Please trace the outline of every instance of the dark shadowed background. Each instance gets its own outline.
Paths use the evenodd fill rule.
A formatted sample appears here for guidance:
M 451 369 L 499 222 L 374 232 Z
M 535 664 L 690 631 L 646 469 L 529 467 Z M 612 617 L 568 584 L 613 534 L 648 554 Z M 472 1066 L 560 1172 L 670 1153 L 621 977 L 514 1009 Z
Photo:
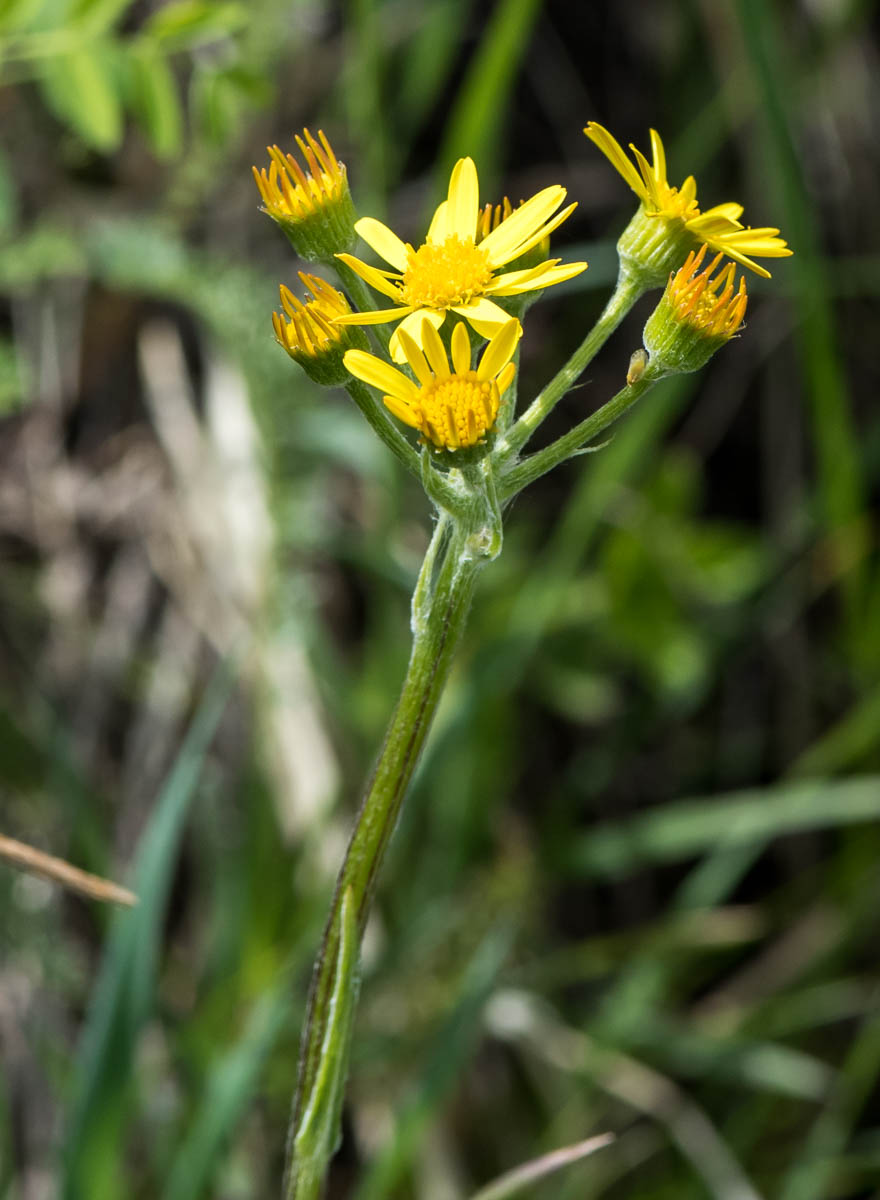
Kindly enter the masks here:
M 477 159 L 484 202 L 562 182 L 580 206 L 554 239 L 554 253 L 591 262 L 583 277 L 551 291 L 527 316 L 520 394 L 528 399 L 572 351 L 601 309 L 616 272 L 614 244 L 636 200 L 580 130 L 592 118 L 645 149 L 651 125 L 665 137 L 672 183 L 696 173 L 703 205 L 739 199 L 751 225 L 778 225 L 796 253 L 751 285 L 747 329 L 702 372 L 656 388 L 599 453 L 574 461 L 525 493 L 508 515 L 504 555 L 482 576 L 464 649 L 394 844 L 368 939 L 343 1142 L 329 1182 L 332 1200 L 465 1200 L 498 1174 L 553 1148 L 611 1129 L 617 1143 L 532 1190 L 548 1200 L 866 1200 L 880 1192 L 880 825 L 880 558 L 877 547 L 880 238 L 879 69 L 869 0 L 618 0 L 614 3 L 453 0 L 287 0 L 0 0 L 0 830 L 134 886 L 142 904 L 127 920 L 0 864 L 0 1194 L 2 1200 L 277 1197 L 307 978 L 347 829 L 403 675 L 409 643 L 408 598 L 430 526 L 427 504 L 342 394 L 317 390 L 273 342 L 269 313 L 300 265 L 259 204 L 249 167 L 305 126 L 324 129 L 347 166 L 356 204 L 416 242 L 459 154 Z M 622 327 L 547 425 L 549 439 L 619 389 L 651 298 Z

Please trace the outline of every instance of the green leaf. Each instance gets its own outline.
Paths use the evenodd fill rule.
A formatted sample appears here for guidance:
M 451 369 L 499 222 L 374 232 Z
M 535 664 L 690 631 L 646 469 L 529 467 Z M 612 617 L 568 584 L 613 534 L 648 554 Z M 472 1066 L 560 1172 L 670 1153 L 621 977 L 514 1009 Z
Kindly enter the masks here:
M 179 0 L 179 2 L 160 7 L 145 25 L 144 32 L 155 40 L 163 42 L 166 48 L 183 48 L 229 36 L 247 24 L 247 10 L 237 3 L 210 4 L 201 0 Z
M 120 143 L 123 132 L 122 110 L 117 88 L 115 53 L 108 42 L 96 42 L 92 47 L 53 57 L 43 68 L 40 83 L 46 101 L 55 114 L 91 147 L 105 153 L 114 150 Z
M 228 142 L 237 127 L 241 109 L 240 91 L 225 72 L 207 68 L 195 71 L 192 82 L 191 101 L 197 125 L 201 135 L 215 147 L 221 147 Z
M 183 137 L 182 114 L 175 77 L 162 50 L 154 42 L 139 40 L 129 47 L 128 62 L 132 108 L 156 155 L 163 159 L 171 159 L 180 153 Z

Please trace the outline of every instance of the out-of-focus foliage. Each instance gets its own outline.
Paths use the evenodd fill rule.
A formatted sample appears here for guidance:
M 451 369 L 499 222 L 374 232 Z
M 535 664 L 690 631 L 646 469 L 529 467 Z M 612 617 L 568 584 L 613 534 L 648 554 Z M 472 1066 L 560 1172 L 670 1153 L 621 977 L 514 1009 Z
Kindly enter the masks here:
M 547 1198 L 858 1200 L 880 1180 L 877 912 L 880 901 L 880 583 L 876 515 L 880 458 L 876 357 L 879 66 L 866 4 L 747 0 L 572 5 L 534 0 L 351 0 L 347 3 L 0 3 L 0 827 L 142 889 L 142 910 L 119 919 L 0 865 L 0 1198 L 277 1196 L 305 989 L 344 835 L 398 689 L 408 649 L 408 597 L 427 536 L 428 512 L 344 396 L 318 392 L 273 343 L 268 313 L 298 265 L 259 208 L 248 166 L 304 125 L 325 128 L 348 168 L 356 203 L 415 239 L 455 156 L 474 152 L 491 199 L 562 181 L 580 205 L 555 249 L 591 261 L 585 276 L 528 313 L 521 386 L 532 393 L 571 351 L 603 305 L 632 196 L 579 131 L 593 117 L 641 145 L 651 124 L 665 135 L 673 177 L 695 172 L 707 204 L 737 197 L 755 224 L 779 224 L 797 253 L 753 287 L 747 330 L 701 374 L 657 389 L 608 444 L 526 492 L 508 514 L 504 554 L 482 577 L 467 642 L 396 839 L 368 937 L 351 1081 L 330 1195 L 461 1200 L 520 1162 L 609 1129 L 617 1143 L 534 1187 Z M 648 311 L 638 310 L 565 401 L 548 437 L 616 392 Z

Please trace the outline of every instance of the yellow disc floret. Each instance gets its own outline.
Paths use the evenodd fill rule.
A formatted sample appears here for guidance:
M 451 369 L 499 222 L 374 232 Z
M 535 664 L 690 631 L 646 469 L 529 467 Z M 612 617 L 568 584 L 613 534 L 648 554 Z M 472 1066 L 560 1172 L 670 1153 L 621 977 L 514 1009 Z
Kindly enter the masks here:
M 354 244 L 354 224 L 356 216 L 350 194 L 345 166 L 336 157 L 322 130 L 315 139 L 307 129 L 294 138 L 303 164 L 291 152 L 286 154 L 276 145 L 268 147 L 270 162 L 268 169 L 252 169 L 263 202 L 264 210 L 283 230 L 299 254 L 310 261 L 326 261 Z
M 700 369 L 718 349 L 729 341 L 741 327 L 748 301 L 745 280 L 742 276 L 737 287 L 735 264 L 729 263 L 714 275 L 722 257 L 720 253 L 701 271 L 708 249 L 705 243 L 698 252 L 691 252 L 683 266 L 671 275 L 657 308 L 647 321 L 644 332 L 644 344 L 650 355 L 650 366 L 656 378 L 666 374 L 691 372 Z
M 668 298 L 679 319 L 688 322 L 709 336 L 730 339 L 741 325 L 748 301 L 744 276 L 740 277 L 739 288 L 735 289 L 735 264 L 731 262 L 716 276 L 712 276 L 722 257 L 720 252 L 703 271 L 697 273 L 706 255 L 707 246 L 703 245 L 699 252 L 690 254 L 682 268 L 672 276 L 668 286 Z
M 452 374 L 445 378 L 435 380 L 421 391 L 419 399 L 422 432 L 435 446 L 455 449 L 475 446 L 494 425 L 500 404 L 499 385 L 493 380 L 480 380 L 475 370 L 462 375 Z
M 400 333 L 401 344 L 416 382 L 386 362 L 370 354 L 354 350 L 346 353 L 344 363 L 351 374 L 384 392 L 383 400 L 388 409 L 403 422 L 420 431 L 425 439 L 437 448 L 453 451 L 469 449 L 483 443 L 495 424 L 504 394 L 515 376 L 515 366 L 511 361 L 521 330 L 518 320 L 509 319 L 488 343 L 476 368 L 472 368 L 470 339 L 464 322 L 457 322 L 451 338 L 451 363 L 438 333 L 426 318 L 423 326 L 421 348 L 405 330 Z
M 407 265 L 403 275 L 400 297 L 403 303 L 418 309 L 424 308 L 440 310 L 466 304 L 476 296 L 482 295 L 492 276 L 492 270 L 485 252 L 472 241 L 453 234 L 437 244 L 428 241 L 417 250 L 409 247 L 407 251 Z
M 298 277 L 311 294 L 311 299 L 299 300 L 284 284 L 279 288 L 283 313 L 272 312 L 272 321 L 277 341 L 316 381 L 328 385 L 343 382 L 348 376 L 341 359 L 346 350 L 365 347 L 366 341 L 361 331 L 336 324 L 336 318 L 351 312 L 350 307 L 344 296 L 322 278 L 300 272 Z

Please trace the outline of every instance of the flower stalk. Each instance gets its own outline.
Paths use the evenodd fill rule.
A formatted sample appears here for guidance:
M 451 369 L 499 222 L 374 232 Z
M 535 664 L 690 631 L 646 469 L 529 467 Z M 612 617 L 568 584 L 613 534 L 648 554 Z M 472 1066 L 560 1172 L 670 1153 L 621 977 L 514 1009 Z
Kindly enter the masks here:
M 349 1046 L 328 1039 L 341 996 L 349 995 L 356 986 L 351 958 L 339 952 L 345 938 L 345 908 L 349 908 L 358 946 L 366 924 L 378 876 L 405 795 L 418 762 L 465 627 L 477 576 L 486 557 L 474 552 L 473 536 L 479 530 L 460 522 L 449 532 L 449 518 L 441 518 L 437 525 L 414 596 L 412 653 L 398 704 L 387 731 L 385 741 L 358 815 L 338 879 L 313 976 L 301 1048 L 300 1068 L 289 1141 L 285 1200 L 314 1200 L 320 1195 L 326 1164 L 335 1147 L 326 1137 L 327 1120 L 317 1121 L 313 1116 L 322 1101 L 332 1123 L 340 1100 L 335 1091 L 321 1094 L 322 1068 L 332 1058 L 336 1075 L 345 1078 Z M 348 983 L 339 974 L 347 961 L 352 978 Z

